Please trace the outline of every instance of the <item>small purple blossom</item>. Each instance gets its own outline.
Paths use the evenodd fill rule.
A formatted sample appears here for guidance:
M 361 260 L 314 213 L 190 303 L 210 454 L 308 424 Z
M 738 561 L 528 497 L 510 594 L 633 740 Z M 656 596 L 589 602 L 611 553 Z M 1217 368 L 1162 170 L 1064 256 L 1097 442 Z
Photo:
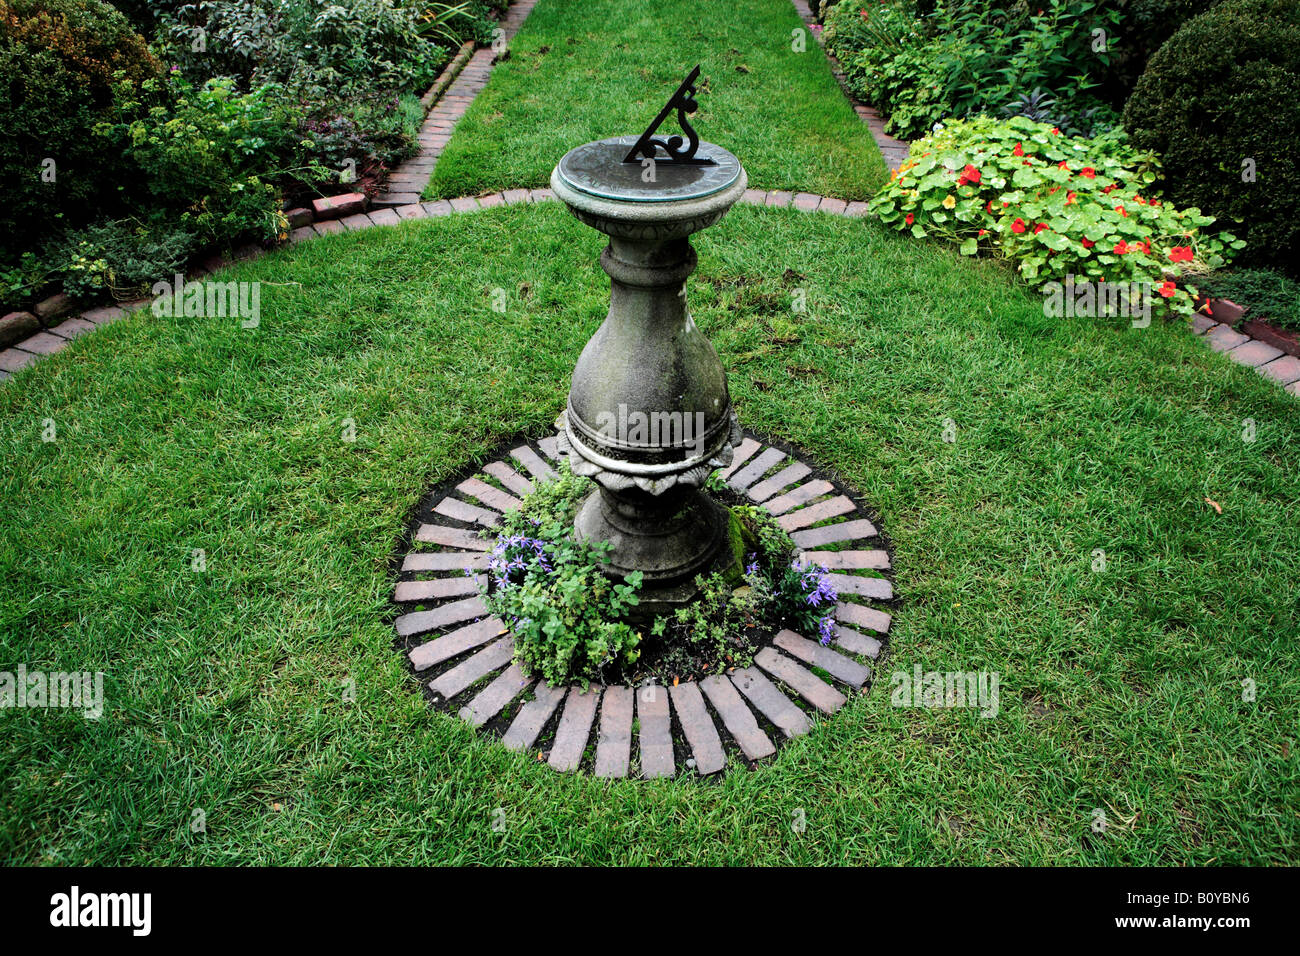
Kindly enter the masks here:
M 836 624 L 834 618 L 829 615 L 820 619 L 818 623 L 819 643 L 823 646 L 828 646 L 836 632 Z

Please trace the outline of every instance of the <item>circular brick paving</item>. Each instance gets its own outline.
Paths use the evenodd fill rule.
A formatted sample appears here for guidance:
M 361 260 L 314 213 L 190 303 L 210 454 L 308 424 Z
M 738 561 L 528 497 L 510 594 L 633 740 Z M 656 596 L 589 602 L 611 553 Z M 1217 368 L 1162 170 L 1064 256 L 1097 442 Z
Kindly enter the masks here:
M 394 622 L 399 644 L 433 705 L 457 714 L 478 730 L 498 735 L 506 748 L 533 753 L 559 771 L 588 770 L 600 777 L 703 775 L 719 773 L 733 760 L 750 766 L 774 754 L 780 742 L 813 730 L 818 717 L 833 715 L 856 693 L 867 689 L 890 627 L 893 596 L 889 556 L 876 528 L 849 491 L 787 449 L 747 432 L 731 466 L 719 474 L 735 492 L 766 508 L 791 535 L 804 560 L 827 567 L 839 594 L 837 635 L 828 648 L 787 629 L 756 653 L 753 666 L 671 686 L 550 686 L 530 678 L 513 660 L 513 642 L 503 622 L 489 615 L 477 592 L 493 541 L 478 537 L 537 484 L 553 478 L 559 458 L 555 437 L 515 444 L 422 504 L 393 597 L 399 612 Z

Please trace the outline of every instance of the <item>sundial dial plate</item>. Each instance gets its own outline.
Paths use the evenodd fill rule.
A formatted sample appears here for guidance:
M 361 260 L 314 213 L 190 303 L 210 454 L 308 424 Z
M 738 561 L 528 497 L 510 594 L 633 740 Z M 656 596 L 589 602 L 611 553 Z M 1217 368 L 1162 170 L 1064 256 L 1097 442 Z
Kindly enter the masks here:
M 624 162 L 629 150 L 639 142 L 639 136 L 625 136 L 585 144 L 570 151 L 561 159 L 558 169 L 561 179 L 575 190 L 603 199 L 636 202 L 665 202 L 698 199 L 720 192 L 736 182 L 740 174 L 740 162 L 733 154 L 714 144 L 700 141 L 697 154 L 699 158 L 714 160 L 711 164 L 658 161 L 651 167 L 645 162 Z

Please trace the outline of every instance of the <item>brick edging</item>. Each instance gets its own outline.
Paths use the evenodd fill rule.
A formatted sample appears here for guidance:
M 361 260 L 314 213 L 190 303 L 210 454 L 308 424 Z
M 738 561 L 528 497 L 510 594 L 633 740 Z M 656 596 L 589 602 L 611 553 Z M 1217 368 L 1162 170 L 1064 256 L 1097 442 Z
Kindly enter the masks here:
M 418 139 L 420 148 L 416 155 L 398 165 L 386 179 L 383 190 L 372 202 L 375 207 L 395 209 L 399 207 L 419 204 L 430 177 L 457 124 L 478 94 L 486 85 L 496 61 L 496 52 L 488 46 L 472 52 L 460 65 L 453 76 L 431 97 L 438 84 L 425 95 L 430 98 Z M 509 7 L 498 26 L 507 41 L 513 38 L 536 4 L 537 0 L 520 0 Z
M 554 201 L 552 190 L 519 188 L 483 195 L 414 203 L 360 213 L 335 220 L 326 220 L 292 230 L 288 243 L 295 243 L 326 235 L 381 226 L 391 226 L 410 219 L 432 218 L 508 205 Z M 1300 398 L 1300 359 L 1199 313 L 1189 322 L 1194 333 L 1205 336 L 1211 346 L 1281 385 L 1292 395 Z M 0 382 L 43 356 L 60 351 L 73 338 L 100 325 L 110 323 L 147 304 L 147 300 L 87 310 L 0 352 Z M 867 215 L 867 203 L 801 192 L 747 189 L 740 199 L 742 203 L 857 218 Z M 232 261 L 254 260 L 269 250 L 246 245 L 229 260 L 207 263 L 187 277 L 194 280 Z
M 890 171 L 896 171 L 909 154 L 909 144 L 890 135 L 885 132 L 886 120 L 878 110 L 859 101 L 849 87 L 844 71 L 835 56 L 825 49 L 821 30 L 817 24 L 806 0 L 792 0 L 793 5 L 802 20 L 816 39 L 831 67 L 831 72 L 859 119 L 866 123 Z

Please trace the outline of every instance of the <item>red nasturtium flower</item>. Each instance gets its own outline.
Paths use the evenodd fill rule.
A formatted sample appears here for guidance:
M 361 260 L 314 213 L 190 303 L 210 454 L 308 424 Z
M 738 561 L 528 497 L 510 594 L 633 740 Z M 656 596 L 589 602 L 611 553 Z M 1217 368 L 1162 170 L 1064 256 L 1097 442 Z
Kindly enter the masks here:
M 1034 228 L 1033 233 L 1036 235 L 1042 231 L 1048 229 L 1047 224 L 1039 222 Z
M 1023 147 L 1021 142 L 1017 142 L 1017 143 L 1013 150 L 1013 155 L 1019 157 L 1025 156 L 1024 155 Z
M 1168 255 L 1171 262 L 1176 263 L 1193 260 L 1193 252 L 1190 246 L 1175 246 L 1170 251 Z
M 1127 217 L 1127 213 L 1123 205 L 1116 205 L 1115 210 L 1122 216 Z
M 1085 237 L 1080 240 L 1084 248 L 1091 248 L 1096 244 L 1090 240 Z
M 1081 169 L 1079 174 L 1084 178 L 1095 179 L 1095 169 L 1091 167 L 1085 167 Z
M 1066 204 L 1067 206 L 1073 204 L 1077 201 L 1076 197 L 1076 193 L 1072 191 L 1067 191 Z
M 1129 250 L 1126 240 L 1121 240 L 1113 247 L 1113 253 L 1121 255 L 1126 254 Z
M 1162 297 L 1168 298 L 1174 295 L 1176 290 L 1176 286 L 1174 282 L 1167 279 L 1157 290 Z
M 1057 136 L 1061 135 L 1059 128 L 1053 127 L 1051 131 L 1052 134 Z M 1041 16 L 1041 10 L 1040 13 Z
M 1060 169 L 1068 171 L 1068 162 L 1063 160 L 1058 163 L 1058 169 Z
M 979 170 L 971 164 L 966 164 L 958 181 L 958 185 L 963 185 L 969 182 L 976 184 L 981 181 L 981 174 Z
M 908 225 L 912 225 L 914 221 L 914 217 L 913 213 L 908 213 L 905 218 L 905 223 Z
M 978 233 L 978 237 L 983 237 L 987 235 L 988 229 L 981 228 Z
M 1013 233 L 1018 234 L 1024 233 L 1026 229 L 1026 226 L 1022 218 L 1017 217 L 1013 222 L 1011 228 Z
M 1103 194 L 1108 194 L 1114 190 L 1118 186 L 1115 184 L 1110 184 L 1102 189 Z
M 991 215 L 993 214 L 992 202 L 989 199 L 986 203 L 986 212 Z
M 1140 250 L 1143 254 L 1150 255 L 1150 242 L 1149 240 L 1136 244 L 1134 248 L 1136 252 Z

